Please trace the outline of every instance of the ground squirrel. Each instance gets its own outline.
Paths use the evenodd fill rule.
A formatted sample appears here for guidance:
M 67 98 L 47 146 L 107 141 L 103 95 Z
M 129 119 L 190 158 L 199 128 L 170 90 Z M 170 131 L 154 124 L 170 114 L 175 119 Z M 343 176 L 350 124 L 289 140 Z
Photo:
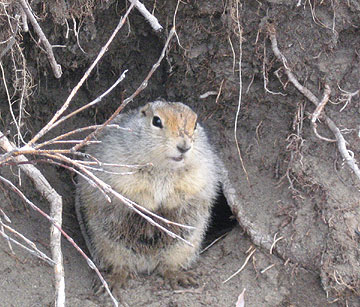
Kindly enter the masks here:
M 77 187 L 76 211 L 89 251 L 100 268 L 109 272 L 109 281 L 116 286 L 123 286 L 129 276 L 138 273 L 149 273 L 156 271 L 168 281 L 173 288 L 179 285 L 186 286 L 197 284 L 192 273 L 182 271 L 188 268 L 198 255 L 201 242 L 209 222 L 210 210 L 216 194 L 219 179 L 217 158 L 205 134 L 204 130 L 197 122 L 197 115 L 186 105 L 176 102 L 155 101 L 147 104 L 126 114 L 120 114 L 113 123 L 127 129 L 118 129 L 107 127 L 98 137 L 99 143 L 88 146 L 86 153 L 102 162 L 121 165 L 139 165 L 139 170 L 126 167 L 102 167 L 105 171 L 96 172 L 97 176 L 119 193 L 157 214 L 172 221 L 196 227 L 191 230 L 172 225 L 161 224 L 191 242 L 192 246 L 170 236 L 148 222 L 115 198 L 109 204 L 98 189 L 88 184 L 86 180 L 80 178 Z

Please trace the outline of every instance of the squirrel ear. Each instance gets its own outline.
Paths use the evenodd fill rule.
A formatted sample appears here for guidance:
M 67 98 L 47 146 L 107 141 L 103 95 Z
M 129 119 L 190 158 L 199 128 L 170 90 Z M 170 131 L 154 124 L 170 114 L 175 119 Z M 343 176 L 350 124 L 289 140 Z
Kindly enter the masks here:
M 155 101 L 167 102 L 164 98 L 160 97 L 158 97 L 158 99 L 157 97 Z
M 144 107 L 140 108 L 140 113 L 144 116 L 148 115 L 146 113 L 150 106 L 149 104 L 146 104 Z

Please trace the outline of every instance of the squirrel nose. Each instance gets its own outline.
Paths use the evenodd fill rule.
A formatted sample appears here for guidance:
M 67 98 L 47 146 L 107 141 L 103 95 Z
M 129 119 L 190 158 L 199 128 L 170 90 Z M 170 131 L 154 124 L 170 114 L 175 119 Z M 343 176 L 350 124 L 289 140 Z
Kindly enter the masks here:
M 185 143 L 181 145 L 177 145 L 177 150 L 178 148 L 179 152 L 183 154 L 187 152 L 191 147 L 191 145 Z

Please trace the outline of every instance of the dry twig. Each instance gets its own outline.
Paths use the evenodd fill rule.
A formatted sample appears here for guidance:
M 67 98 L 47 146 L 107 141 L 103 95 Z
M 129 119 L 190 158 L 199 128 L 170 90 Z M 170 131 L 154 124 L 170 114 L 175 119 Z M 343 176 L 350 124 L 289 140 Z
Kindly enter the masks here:
M 236 5 L 236 21 L 239 39 L 239 58 L 238 62 L 239 70 L 239 88 L 238 105 L 235 118 L 234 129 L 234 136 L 239 158 L 243 169 L 246 176 L 247 181 L 250 185 L 249 177 L 246 169 L 244 163 L 241 153 L 240 147 L 237 136 L 237 128 L 241 105 L 242 99 L 242 45 L 242 39 L 243 41 L 242 33 L 242 29 L 240 23 L 240 21 L 239 2 L 237 0 Z
M 141 84 L 135 91 L 132 95 L 125 99 L 122 105 L 122 110 L 129 103 L 143 90 L 147 87 L 149 81 L 153 74 L 160 65 L 166 53 L 167 49 L 169 46 L 171 40 L 176 33 L 175 27 L 173 26 L 169 33 L 169 35 L 166 41 L 159 58 L 158 60 L 152 67 L 148 74 L 145 78 Z
M 315 110 L 311 116 L 311 123 L 313 128 L 314 134 L 320 139 L 329 142 L 336 142 L 336 140 L 334 140 L 321 136 L 317 131 L 317 124 L 316 122 L 324 108 L 328 101 L 330 96 L 331 90 L 328 84 L 325 84 L 325 86 L 323 98 L 319 104 L 317 105 Z
M 214 240 L 208 245 L 203 249 L 201 250 L 199 254 L 201 254 L 208 250 L 210 248 L 219 241 L 227 236 L 229 232 L 227 232 L 223 234 Z
M 154 30 L 154 31 L 159 32 L 163 30 L 163 28 L 160 24 L 155 16 L 151 14 L 141 2 L 136 0 L 130 0 L 131 3 L 135 3 L 135 5 L 138 10 L 149 23 Z
M 56 263 L 50 258 L 47 255 L 40 251 L 34 243 L 23 235 L 11 227 L 7 225 L 2 222 L 1 217 L 0 219 L 0 224 L 2 229 L 0 230 L 0 234 L 7 240 L 8 240 L 24 249 L 33 255 L 43 260 L 52 266 L 56 265 Z M 10 237 L 5 233 L 5 229 L 13 233 L 27 243 L 31 248 L 29 248 L 25 246 L 16 240 Z
M 275 266 L 275 262 L 274 264 L 272 264 L 260 271 L 261 274 L 263 274 L 270 269 Z
M 221 283 L 225 284 L 227 282 L 242 271 L 245 267 L 252 256 L 255 252 L 256 250 L 257 249 L 252 247 L 252 249 L 250 249 L 250 253 L 249 254 L 245 260 L 243 265 L 240 267 L 241 268 L 225 280 Z
M 35 166 L 23 164 L 18 166 L 34 183 L 37 189 L 48 201 L 50 205 L 51 214 L 53 222 L 51 229 L 51 246 L 52 256 L 55 263 L 54 269 L 55 273 L 55 281 L 57 294 L 56 297 L 56 306 L 65 306 L 65 285 L 63 261 L 61 249 L 61 232 L 54 226 L 55 224 L 61 227 L 62 221 L 62 198 L 51 186 L 42 174 Z M 4 134 L 0 131 L 0 147 L 4 149 L 7 152 L 11 152 L 15 150 L 15 146 L 11 144 Z M 23 156 L 14 157 L 15 161 L 22 162 L 27 162 L 27 159 Z
M 81 107 L 76 110 L 65 116 L 64 116 L 55 122 L 51 128 L 53 128 L 73 116 L 98 103 L 107 95 L 124 79 L 126 74 L 128 70 L 125 70 L 120 76 L 114 83 L 111 87 L 106 90 L 105 92 L 89 103 Z
M 98 55 L 94 61 L 85 73 L 81 79 L 78 83 L 73 89 L 65 102 L 59 110 L 58 110 L 50 121 L 28 142 L 28 146 L 32 146 L 36 141 L 42 137 L 54 127 L 54 124 L 62 114 L 66 111 L 70 104 L 70 103 L 77 92 L 89 76 L 90 74 L 107 50 L 109 46 L 117 34 L 124 24 L 129 14 L 134 6 L 133 2 L 125 14 L 120 20 L 117 26 L 106 43 L 101 49 Z M 21 0 L 24 1 L 26 0 Z
M 55 220 L 40 209 L 34 204 L 11 182 L 5 178 L 1 176 L 0 175 L 0 180 L 6 184 L 16 193 L 33 209 L 49 220 L 54 227 L 74 246 L 87 261 L 89 267 L 93 269 L 97 274 L 101 280 L 106 290 L 109 294 L 113 301 L 115 306 L 119 306 L 117 301 L 112 294 L 106 282 L 102 276 L 100 272 L 96 267 L 92 260 L 88 258 L 84 252 L 81 249 L 67 233 L 63 231 L 61 227 L 57 224 Z M 65 296 L 62 298 L 65 300 Z M 63 301 L 64 304 L 66 302 L 64 301 Z M 56 267 L 55 265 L 55 269 L 56 271 Z M 59 292 L 58 288 L 57 291 Z M 59 304 L 56 305 L 59 306 Z M 62 305 L 65 306 L 65 304 Z
M 282 236 L 278 238 L 277 239 L 277 234 L 279 233 L 275 233 L 273 240 L 274 240 L 270 248 L 270 249 L 269 253 L 272 254 L 274 248 L 277 242 L 285 238 Z
M 26 15 L 29 19 L 39 37 L 43 44 L 46 50 L 46 53 L 53 71 L 55 78 L 59 78 L 63 75 L 62 74 L 61 66 L 56 62 L 52 47 L 41 28 L 31 10 L 30 6 L 27 1 L 28 0 L 18 0 L 18 1 Z
M 34 182 L 37 189 L 44 195 L 51 205 L 51 217 L 44 213 L 30 201 L 26 197 L 15 185 L 5 178 L 0 177 L 1 181 L 5 183 L 35 210 L 39 212 L 52 222 L 51 237 L 51 245 L 53 257 L 56 263 L 55 268 L 56 289 L 57 295 L 56 306 L 64 306 L 65 296 L 64 270 L 62 264 L 62 258 L 60 242 L 61 234 L 76 248 L 87 261 L 89 266 L 95 270 L 116 307 L 118 303 L 111 293 L 107 284 L 94 264 L 66 233 L 61 228 L 61 213 L 62 207 L 61 198 L 52 188 L 43 176 L 32 163 L 44 162 L 61 166 L 70 170 L 85 178 L 91 184 L 99 189 L 109 202 L 111 194 L 140 215 L 153 225 L 160 228 L 169 235 L 191 245 L 192 244 L 159 224 L 155 220 L 185 228 L 192 229 L 193 227 L 172 222 L 165 219 L 138 205 L 115 191 L 108 185 L 96 177 L 92 171 L 103 171 L 100 165 L 107 165 L 78 151 L 86 142 L 94 142 L 92 139 L 94 135 L 106 126 L 121 129 L 118 125 L 108 125 L 111 120 L 147 86 L 149 80 L 160 64 L 166 53 L 172 38 L 176 34 L 175 27 L 172 28 L 158 60 L 152 67 L 145 79 L 133 94 L 122 102 L 119 107 L 109 119 L 102 125 L 91 126 L 75 129 L 39 144 L 36 142 L 52 129 L 76 114 L 97 103 L 115 87 L 125 76 L 125 71 L 113 86 L 93 101 L 65 116 L 62 115 L 68 108 L 73 98 L 88 77 L 108 48 L 117 33 L 121 29 L 133 7 L 139 3 L 133 0 L 132 3 L 120 21 L 107 42 L 102 48 L 97 57 L 72 91 L 64 103 L 47 124 L 26 144 L 20 148 L 10 143 L 4 134 L 0 132 L 0 145 L 6 153 L 0 156 L 0 165 L 9 164 L 15 164 L 27 174 Z M 19 0 L 27 16 L 46 47 L 52 48 L 46 38 L 41 36 L 42 31 L 33 14 L 27 0 Z M 42 149 L 42 147 L 60 142 L 73 143 L 77 144 L 69 149 Z M 95 130 L 82 140 L 65 140 L 70 136 L 88 130 Z M 71 157 L 75 156 L 87 156 L 91 161 L 80 161 Z M 31 155 L 38 157 L 30 161 L 23 155 Z M 54 55 L 47 49 L 48 58 Z M 53 57 L 53 65 L 57 65 Z M 139 167 L 137 166 L 125 166 L 129 167 Z

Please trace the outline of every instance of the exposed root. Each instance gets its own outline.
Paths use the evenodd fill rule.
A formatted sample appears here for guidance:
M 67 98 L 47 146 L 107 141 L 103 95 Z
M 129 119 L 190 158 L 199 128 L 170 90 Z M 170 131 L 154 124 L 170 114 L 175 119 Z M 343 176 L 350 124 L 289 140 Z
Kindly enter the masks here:
M 249 254 L 245 260 L 243 265 L 233 274 L 221 283 L 223 283 L 224 284 L 241 272 L 246 266 L 248 262 L 251 258 L 255 252 L 256 250 L 256 248 L 252 247 L 248 250 Z
M 250 186 L 250 182 L 249 178 L 242 156 L 237 136 L 237 128 L 240 111 L 241 107 L 242 97 L 242 41 L 243 41 L 241 24 L 240 23 L 240 15 L 239 6 L 241 6 L 241 2 L 237 0 L 236 3 L 236 15 L 232 17 L 235 20 L 237 27 L 239 43 L 239 57 L 238 61 L 239 73 L 239 87 L 238 104 L 236 113 L 235 117 L 234 130 L 234 134 L 235 142 L 242 168 L 246 176 L 247 181 Z
M 343 104 L 343 105 L 339 112 L 342 112 L 351 102 L 352 98 L 360 94 L 360 89 L 357 90 L 353 92 L 346 91 L 344 90 L 338 85 L 338 87 L 341 92 L 341 98 L 338 98 L 336 102 L 331 102 L 330 100 L 331 103 L 336 105 L 339 104 Z
M 271 41 L 273 52 L 280 62 L 281 61 L 284 67 L 286 75 L 287 75 L 291 83 L 307 98 L 317 107 L 319 107 L 319 113 L 325 105 L 328 99 L 329 93 L 328 94 L 325 92 L 323 101 L 325 101 L 322 106 L 320 101 L 317 98 L 310 90 L 305 87 L 301 85 L 295 76 L 292 72 L 287 64 L 287 60 L 278 48 L 276 36 L 276 30 L 273 24 L 268 24 L 267 27 L 268 33 Z M 341 155 L 348 165 L 353 171 L 356 176 L 360 181 L 360 170 L 354 157 L 346 147 L 346 141 L 341 133 L 341 132 L 332 119 L 325 115 L 323 115 L 325 122 L 329 128 L 335 136 L 339 151 Z

